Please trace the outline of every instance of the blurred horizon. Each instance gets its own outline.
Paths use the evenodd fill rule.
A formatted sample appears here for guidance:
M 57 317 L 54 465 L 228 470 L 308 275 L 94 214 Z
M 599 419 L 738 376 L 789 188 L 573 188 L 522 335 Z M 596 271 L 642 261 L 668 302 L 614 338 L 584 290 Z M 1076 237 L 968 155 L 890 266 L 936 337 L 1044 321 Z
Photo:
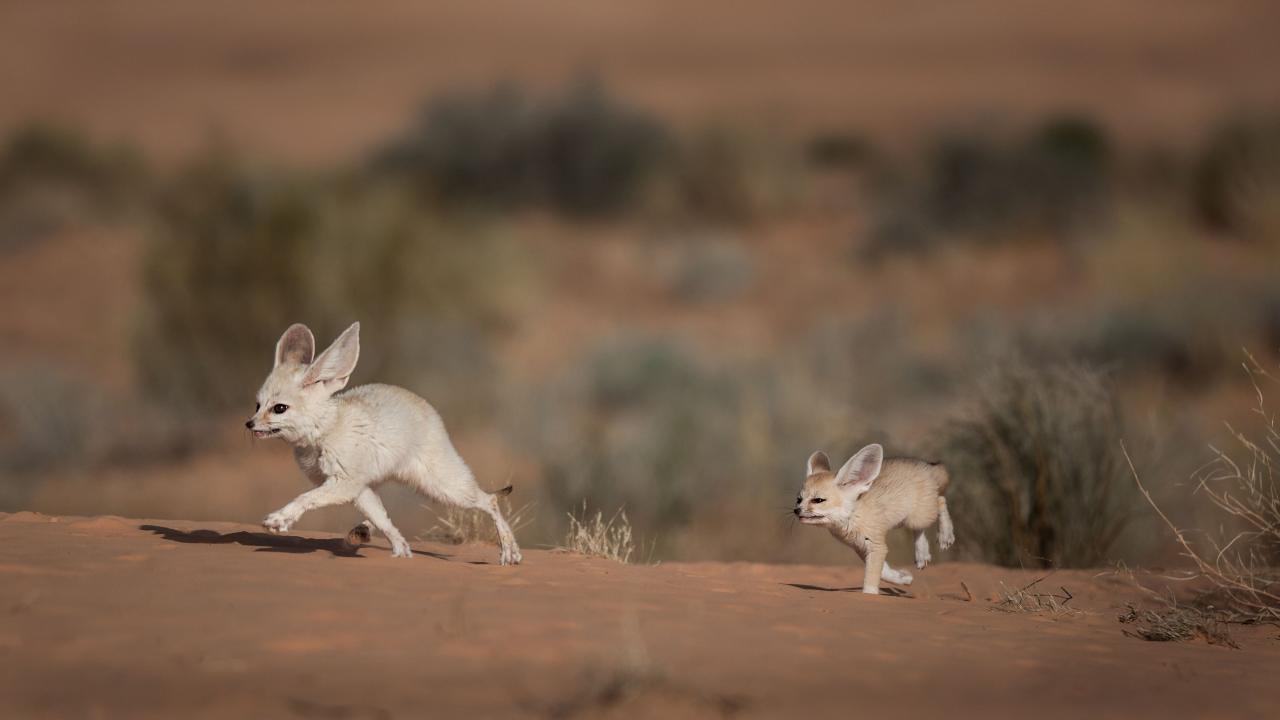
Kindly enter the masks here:
M 537 92 L 549 92 L 581 72 L 597 76 L 617 95 L 683 128 L 711 122 L 777 125 L 793 133 L 850 132 L 896 148 L 968 122 L 1016 130 L 1062 113 L 1088 116 L 1126 144 L 1162 146 L 1194 142 L 1223 117 L 1273 108 L 1280 97 L 1269 71 L 1278 55 L 1269 31 L 1280 12 L 1267 2 L 1086 2 L 1065 6 L 992 0 L 956 5 L 805 0 L 781 10 L 771 3 L 648 3 L 626 6 L 549 3 L 381 3 L 375 12 L 277 2 L 229 3 L 214 7 L 149 1 L 120 6 L 78 0 L 59 4 L 7 4 L 0 128 L 7 130 L 42 117 L 84 127 L 100 140 L 131 142 L 159 160 L 180 160 L 222 136 L 275 162 L 330 164 L 351 161 L 400 129 L 406 117 L 432 96 L 508 81 Z
M 1269 3 L 883 4 L 808 1 L 783 8 L 764 2 L 643 5 L 389 3 L 358 12 L 342 6 L 11 3 L 0 14 L 0 304 L 0 509 L 255 522 L 308 487 L 283 446 L 246 439 L 240 426 L 286 325 L 305 321 L 325 346 L 351 321 L 362 321 L 362 357 L 352 381 L 404 384 L 434 404 L 485 487 L 515 482 L 528 545 L 557 545 L 570 512 L 626 512 L 647 559 L 847 562 L 847 551 L 787 515 L 809 451 L 824 449 L 838 462 L 865 443 L 943 459 L 953 468 L 960 557 L 1015 566 L 1166 563 L 1173 551 L 1154 538 L 1119 451 L 1122 439 L 1160 498 L 1191 523 L 1210 522 L 1183 490 L 1231 425 L 1253 423 L 1258 394 L 1243 364 L 1274 370 L 1280 360 L 1280 119 L 1278 8 Z M 387 487 L 391 516 L 409 537 L 431 537 L 435 515 L 407 493 Z M 345 530 L 359 517 L 346 507 L 309 514 L 298 527 Z

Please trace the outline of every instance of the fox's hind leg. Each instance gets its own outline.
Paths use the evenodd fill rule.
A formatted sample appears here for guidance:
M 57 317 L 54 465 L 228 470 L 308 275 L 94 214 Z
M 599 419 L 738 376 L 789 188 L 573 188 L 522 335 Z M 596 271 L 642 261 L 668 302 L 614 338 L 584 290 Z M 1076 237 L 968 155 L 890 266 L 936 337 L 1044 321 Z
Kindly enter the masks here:
M 945 550 L 949 549 L 955 542 L 955 532 L 952 520 L 949 514 L 945 497 L 939 496 L 937 501 L 939 512 L 939 526 L 938 539 L 940 549 Z
M 886 560 L 883 566 L 882 577 L 892 583 L 903 585 L 910 585 L 913 580 L 913 576 L 909 571 L 903 570 L 896 570 L 890 567 Z
M 522 557 L 513 532 L 503 516 L 497 500 L 497 494 L 490 494 L 480 491 L 481 495 L 475 507 L 489 514 L 495 524 L 500 542 L 501 548 L 500 561 L 502 565 L 513 565 L 520 564 Z
M 355 500 L 355 506 L 373 525 L 380 532 L 387 538 L 392 550 L 392 557 L 413 558 L 413 552 L 411 547 L 397 528 L 392 524 L 383 504 L 372 488 L 366 488 Z
M 431 463 L 422 463 L 411 467 L 399 478 L 417 491 L 439 502 L 463 508 L 482 511 L 490 516 L 495 524 L 501 548 L 501 565 L 519 564 L 522 558 L 512 530 L 502 514 L 495 495 L 484 491 L 476 482 L 474 476 L 460 456 L 451 453 L 443 458 L 437 458 Z M 506 488 L 498 494 L 507 494 L 511 488 Z
M 916 567 L 922 570 L 932 559 L 929 544 L 924 529 L 915 532 L 915 543 L 914 550 Z

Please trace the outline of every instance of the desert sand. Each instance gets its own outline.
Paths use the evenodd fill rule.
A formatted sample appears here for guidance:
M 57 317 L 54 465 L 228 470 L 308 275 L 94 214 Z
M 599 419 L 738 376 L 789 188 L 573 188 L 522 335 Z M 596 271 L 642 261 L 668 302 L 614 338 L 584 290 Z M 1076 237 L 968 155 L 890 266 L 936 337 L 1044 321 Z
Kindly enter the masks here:
M 495 547 L 417 544 L 413 561 L 393 560 L 381 538 L 354 550 L 338 535 L 308 532 L 272 537 L 255 527 L 213 522 L 61 517 L 22 512 L 0 516 L 0 718 L 200 717 L 400 718 L 437 717 L 1159 717 L 1262 717 L 1276 708 L 1280 645 L 1275 627 L 1234 628 L 1240 650 L 1202 642 L 1152 643 L 1125 636 L 1116 618 L 1125 601 L 1143 599 L 1131 577 L 1113 572 L 1056 572 L 1042 584 L 1070 590 L 1072 614 L 1002 613 L 991 608 L 1002 583 L 1015 588 L 1037 578 L 1033 573 L 945 561 L 918 573 L 915 584 L 891 597 L 858 593 L 858 567 L 738 564 L 625 565 L 546 550 L 528 549 L 520 567 L 499 567 Z

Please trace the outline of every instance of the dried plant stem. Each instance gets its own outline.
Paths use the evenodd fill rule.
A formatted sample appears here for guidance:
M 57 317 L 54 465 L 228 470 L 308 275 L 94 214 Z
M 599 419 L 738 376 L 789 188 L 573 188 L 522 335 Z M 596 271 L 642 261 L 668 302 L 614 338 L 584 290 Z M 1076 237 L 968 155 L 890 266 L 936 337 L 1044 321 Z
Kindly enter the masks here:
M 1280 549 L 1280 489 L 1275 476 L 1277 462 L 1280 458 L 1280 424 L 1266 411 L 1265 396 L 1258 379 L 1275 380 L 1246 352 L 1245 370 L 1253 383 L 1257 398 L 1256 412 L 1263 421 L 1258 440 L 1228 425 L 1231 435 L 1240 445 L 1248 460 L 1242 463 L 1224 451 L 1211 446 L 1215 459 L 1198 473 L 1196 491 L 1207 497 L 1212 504 L 1247 529 L 1233 533 L 1225 543 L 1215 544 L 1211 554 L 1193 545 L 1187 531 L 1177 526 L 1161 508 L 1143 482 L 1130 455 L 1121 441 L 1121 450 L 1138 489 L 1160 519 L 1173 534 L 1184 555 L 1193 563 L 1200 577 L 1207 579 L 1231 603 L 1227 611 L 1235 621 L 1280 621 L 1280 577 L 1273 566 Z

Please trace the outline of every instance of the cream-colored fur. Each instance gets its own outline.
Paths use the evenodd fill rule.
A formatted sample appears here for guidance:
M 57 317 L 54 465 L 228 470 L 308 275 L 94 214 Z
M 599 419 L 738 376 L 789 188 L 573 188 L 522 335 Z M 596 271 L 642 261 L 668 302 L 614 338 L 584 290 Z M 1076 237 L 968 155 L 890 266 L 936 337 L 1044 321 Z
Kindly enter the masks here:
M 439 415 L 429 403 L 410 391 L 390 385 L 370 384 L 344 390 L 359 355 L 359 323 L 355 323 L 313 361 L 315 345 L 311 331 L 299 323 L 288 328 L 277 344 L 274 368 L 258 392 L 256 412 L 246 425 L 256 437 L 279 437 L 291 445 L 298 465 L 315 487 L 267 517 L 262 524 L 273 533 L 286 532 L 309 509 L 350 502 L 390 541 L 394 557 L 413 557 L 409 544 L 391 522 L 374 488 L 386 480 L 396 480 L 438 501 L 486 512 L 495 522 L 501 543 L 501 564 L 518 564 L 522 558 L 514 536 L 493 495 L 480 488 L 466 463 L 455 450 Z
M 917 568 L 924 568 L 931 559 L 925 529 L 937 521 L 939 525 L 938 540 L 941 549 L 946 550 L 955 542 L 954 530 L 943 495 L 949 483 L 948 475 L 943 465 L 911 459 L 884 459 L 882 446 L 873 443 L 859 451 L 837 472 L 832 472 L 829 459 L 823 452 L 815 452 L 808 461 L 806 479 L 796 501 L 795 513 L 803 523 L 825 527 L 839 540 L 853 548 L 865 562 L 863 593 L 878 594 L 881 577 L 897 584 L 910 584 L 913 578 L 909 571 L 892 569 L 886 561 L 887 553 L 886 536 L 889 530 L 902 525 L 915 532 L 915 558 Z

